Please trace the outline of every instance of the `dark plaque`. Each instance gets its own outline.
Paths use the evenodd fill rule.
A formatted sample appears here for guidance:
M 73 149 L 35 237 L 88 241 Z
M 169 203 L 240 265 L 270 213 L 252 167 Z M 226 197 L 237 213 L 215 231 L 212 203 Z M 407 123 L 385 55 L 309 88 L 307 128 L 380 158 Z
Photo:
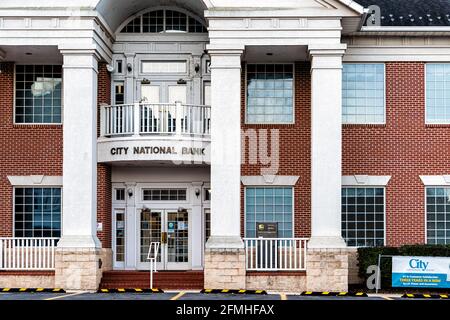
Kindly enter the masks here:
M 262 237 L 263 238 L 277 238 L 278 236 L 278 223 L 274 222 L 257 222 L 256 225 L 256 237 L 258 238 Z

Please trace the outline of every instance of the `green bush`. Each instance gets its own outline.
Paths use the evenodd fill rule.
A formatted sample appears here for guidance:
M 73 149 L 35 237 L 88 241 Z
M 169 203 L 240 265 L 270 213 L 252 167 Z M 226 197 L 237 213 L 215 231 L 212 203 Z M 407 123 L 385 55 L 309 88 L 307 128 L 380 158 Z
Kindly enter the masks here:
M 369 266 L 378 264 L 378 255 L 405 256 L 443 256 L 450 257 L 450 245 L 405 245 L 400 247 L 384 247 L 362 248 L 358 248 L 358 259 L 359 275 L 365 282 L 370 275 L 366 273 Z M 392 266 L 392 259 L 388 258 L 381 258 L 381 288 L 391 288 Z

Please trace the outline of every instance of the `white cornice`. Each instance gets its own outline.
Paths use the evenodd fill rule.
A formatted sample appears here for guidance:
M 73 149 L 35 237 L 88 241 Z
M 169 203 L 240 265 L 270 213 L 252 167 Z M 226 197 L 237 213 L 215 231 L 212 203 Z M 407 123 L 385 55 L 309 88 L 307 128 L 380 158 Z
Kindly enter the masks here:
M 31 175 L 29 176 L 9 176 L 7 177 L 9 181 L 12 186 L 61 186 L 63 185 L 63 181 L 62 176 L 53 176 L 35 175 Z
M 352 175 L 350 176 L 343 176 L 342 179 L 342 186 L 387 186 L 391 178 L 391 176 L 380 176 L 358 175 Z
M 294 186 L 300 178 L 299 176 L 290 176 L 268 175 L 263 175 L 261 176 L 242 176 L 241 181 L 244 186 Z
M 434 176 L 420 176 L 420 178 L 422 182 L 425 186 L 450 186 L 450 175 L 436 175 Z

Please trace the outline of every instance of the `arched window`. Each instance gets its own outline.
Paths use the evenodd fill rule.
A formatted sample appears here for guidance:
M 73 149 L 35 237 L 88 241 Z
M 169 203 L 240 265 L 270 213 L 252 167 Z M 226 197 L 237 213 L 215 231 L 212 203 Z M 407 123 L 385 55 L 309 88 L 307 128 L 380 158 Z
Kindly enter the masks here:
M 204 33 L 208 32 L 202 22 L 191 16 L 179 11 L 165 9 L 163 10 L 156 10 L 145 13 L 133 19 L 121 30 L 121 33 L 152 33 L 175 32 Z

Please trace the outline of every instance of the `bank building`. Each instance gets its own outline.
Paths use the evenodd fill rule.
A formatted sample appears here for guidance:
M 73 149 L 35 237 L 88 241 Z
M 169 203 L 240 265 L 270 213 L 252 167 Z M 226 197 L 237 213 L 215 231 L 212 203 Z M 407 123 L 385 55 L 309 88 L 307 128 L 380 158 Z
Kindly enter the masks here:
M 257 289 L 291 291 L 347 290 L 350 284 L 358 283 L 357 248 L 411 244 L 450 244 L 450 5 L 448 1 L 326 0 L 70 0 L 1 0 L 0 13 L 0 287 L 36 287 L 87 290 L 148 287 L 150 263 L 155 262 L 154 286 L 163 289 Z

